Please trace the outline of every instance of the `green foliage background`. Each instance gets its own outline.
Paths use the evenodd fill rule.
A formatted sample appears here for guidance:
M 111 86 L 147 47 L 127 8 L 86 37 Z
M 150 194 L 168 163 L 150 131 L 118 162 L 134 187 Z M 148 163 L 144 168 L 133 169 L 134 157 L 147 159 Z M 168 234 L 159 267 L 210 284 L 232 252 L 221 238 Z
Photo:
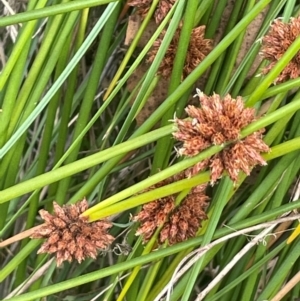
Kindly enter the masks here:
M 92 220 L 114 215 L 114 226 L 111 232 L 117 239 L 112 250 L 99 256 L 96 261 L 88 260 L 81 264 L 69 263 L 58 269 L 49 256 L 35 255 L 41 241 L 25 239 L 0 250 L 0 297 L 9 300 L 126 300 L 153 301 L 170 279 L 181 260 L 194 249 L 208 245 L 211 241 L 248 227 L 272 220 L 299 207 L 300 203 L 293 195 L 300 166 L 300 117 L 299 78 L 276 85 L 271 84 L 300 48 L 300 36 L 267 76 L 257 76 L 259 69 L 249 77 L 248 72 L 259 52 L 260 43 L 256 42 L 244 52 L 243 59 L 238 68 L 234 67 L 247 28 L 259 13 L 269 6 L 256 38 L 257 41 L 264 35 L 275 18 L 282 17 L 284 21 L 299 14 L 299 3 L 294 0 L 237 0 L 221 40 L 204 60 L 185 80 L 181 81 L 182 68 L 192 28 L 199 25 L 206 25 L 208 38 L 215 38 L 227 1 L 195 0 L 178 0 L 142 50 L 137 48 L 138 42 L 155 10 L 158 0 L 152 2 L 150 10 L 130 46 L 126 49 L 123 45 L 129 16 L 135 12 L 131 8 L 127 11 L 125 1 L 95 0 L 56 1 L 30 0 L 20 5 L 18 14 L 7 16 L 4 12 L 0 20 L 2 43 L 5 57 L 0 76 L 0 238 L 5 239 L 42 222 L 37 214 L 40 207 L 51 210 L 53 199 L 60 204 L 74 203 L 86 196 L 92 206 L 89 213 Z M 264 156 L 269 165 L 259 169 L 249 178 L 242 174 L 236 187 L 226 176 L 216 185 L 209 190 L 211 201 L 208 210 L 209 219 L 204 222 L 197 237 L 174 246 L 156 247 L 155 237 L 145 245 L 134 234 L 137 226 L 130 221 L 130 214 L 136 214 L 142 204 L 176 192 L 185 193 L 194 185 L 209 182 L 209 172 L 204 172 L 193 178 L 140 194 L 142 190 L 171 176 L 220 151 L 223 146 L 213 146 L 193 158 L 178 160 L 171 135 L 173 128 L 169 121 L 176 114 L 180 116 L 190 96 L 194 94 L 196 81 L 209 69 L 209 75 L 203 91 L 207 94 L 218 93 L 222 95 L 243 96 L 247 105 L 259 109 L 268 104 L 266 113 L 257 121 L 242 130 L 243 137 L 263 127 L 268 128 L 264 140 L 273 150 Z M 287 281 L 299 271 L 300 241 L 296 240 L 290 245 L 286 244 L 287 232 L 282 235 L 266 236 L 264 242 L 253 246 L 210 291 L 204 300 L 271 300 Z M 185 273 L 173 287 L 169 300 L 193 300 L 249 242 L 245 235 L 239 235 L 214 246 Z M 179 23 L 183 18 L 184 24 L 166 99 L 140 127 L 136 125 L 135 117 L 160 79 L 156 73 L 166 50 Z M 155 59 L 133 92 L 127 91 L 126 82 L 145 57 L 151 46 L 168 23 L 167 34 Z M 292 300 L 300 295 L 300 286 L 298 283 L 283 300 Z M 13 25 L 18 34 L 16 40 L 12 38 Z

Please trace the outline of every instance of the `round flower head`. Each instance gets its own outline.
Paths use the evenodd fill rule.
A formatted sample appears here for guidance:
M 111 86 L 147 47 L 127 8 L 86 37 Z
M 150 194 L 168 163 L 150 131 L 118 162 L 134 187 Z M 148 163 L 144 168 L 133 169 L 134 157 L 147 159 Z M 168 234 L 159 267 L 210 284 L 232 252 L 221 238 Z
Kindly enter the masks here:
M 134 221 L 138 221 L 141 224 L 136 233 L 136 235 L 142 235 L 144 243 L 145 242 L 149 241 L 157 228 L 161 226 L 166 222 L 169 212 L 174 209 L 175 205 L 175 199 L 173 195 L 171 195 L 155 200 L 155 201 L 144 204 L 141 211 L 135 216 L 133 218 Z M 148 188 L 146 191 L 148 191 L 170 184 L 174 181 L 174 177 L 171 177 L 160 182 Z
M 291 18 L 289 23 L 286 23 L 279 19 L 275 19 L 267 35 L 262 38 L 262 43 L 261 56 L 271 62 L 262 70 L 262 74 L 267 74 L 276 64 L 280 60 L 283 55 L 300 34 L 300 17 L 295 18 Z M 276 83 L 280 83 L 290 79 L 298 78 L 300 75 L 300 51 L 299 51 L 286 66 L 276 79 L 274 82 Z
M 107 230 L 113 225 L 109 222 L 103 220 L 89 223 L 86 217 L 79 216 L 89 207 L 85 198 L 84 200 L 76 204 L 60 206 L 55 202 L 53 203 L 54 209 L 54 215 L 43 209 L 39 211 L 40 215 L 46 222 L 40 226 L 30 238 L 46 238 L 46 240 L 38 251 L 38 253 L 46 253 L 55 254 L 57 262 L 57 266 L 61 265 L 63 261 L 67 261 L 71 262 L 76 259 L 80 264 L 86 257 L 96 258 L 98 250 L 104 250 L 108 248 L 114 240 L 114 237 L 107 233 Z
M 156 10 L 154 14 L 155 22 L 158 24 L 162 23 L 161 22 L 166 16 L 171 9 L 174 4 L 176 0 L 160 0 L 157 6 Z M 145 18 L 147 14 L 148 13 L 153 1 L 151 0 L 130 0 L 128 3 L 129 6 L 132 6 L 137 8 L 137 13 L 143 18 Z
M 183 69 L 183 78 L 185 78 L 199 65 L 212 49 L 212 40 L 204 38 L 205 30 L 205 26 L 200 26 L 192 30 L 190 41 L 186 55 L 185 63 Z M 177 29 L 158 70 L 158 74 L 163 76 L 165 78 L 169 78 L 172 72 L 174 62 L 178 46 L 182 24 Z M 166 33 L 166 30 L 164 30 L 158 39 L 154 43 L 152 48 L 148 56 L 148 62 L 152 63 L 156 55 L 164 37 Z
M 201 225 L 201 222 L 207 218 L 205 211 L 207 204 L 208 197 L 205 194 L 206 184 L 195 186 L 178 207 L 175 207 L 175 202 L 176 194 L 170 195 L 143 205 L 142 210 L 132 219 L 141 223 L 135 235 L 141 235 L 144 242 L 148 242 L 155 232 L 157 228 L 162 227 L 158 241 L 159 244 L 163 244 L 166 240 L 170 244 L 174 244 L 195 236 L 197 231 Z M 185 172 L 181 172 L 181 173 L 160 182 L 149 188 L 148 190 L 164 186 L 185 178 Z
M 168 243 L 171 245 L 187 240 L 189 238 L 195 237 L 200 226 L 202 221 L 208 219 L 205 211 L 208 205 L 207 200 L 208 202 L 209 197 L 205 195 L 205 191 L 206 185 L 199 185 L 194 188 L 191 191 L 188 195 L 182 202 L 170 215 L 169 221 L 165 223 L 160 233 L 160 244 L 168 240 Z
M 208 147 L 215 145 L 222 145 L 226 143 L 231 143 L 219 153 L 203 161 L 188 169 L 187 173 L 190 177 L 209 166 L 211 170 L 211 183 L 213 184 L 222 174 L 226 170 L 232 180 L 236 182 L 238 178 L 238 174 L 241 169 L 248 175 L 256 164 L 265 165 L 266 163 L 259 153 L 269 151 L 269 147 L 263 142 L 262 137 L 263 129 L 259 131 L 255 132 L 243 139 L 239 139 L 241 129 L 255 120 L 255 110 L 251 108 L 245 108 L 244 103 L 241 97 L 234 99 L 228 94 L 223 99 L 217 93 L 212 96 L 208 96 L 197 90 L 201 106 L 198 108 L 194 106 L 187 106 L 186 111 L 190 118 L 184 120 L 176 118 L 174 119 L 177 129 L 173 134 L 174 138 L 184 143 L 178 151 L 179 155 L 183 155 L 191 157 L 195 156 Z

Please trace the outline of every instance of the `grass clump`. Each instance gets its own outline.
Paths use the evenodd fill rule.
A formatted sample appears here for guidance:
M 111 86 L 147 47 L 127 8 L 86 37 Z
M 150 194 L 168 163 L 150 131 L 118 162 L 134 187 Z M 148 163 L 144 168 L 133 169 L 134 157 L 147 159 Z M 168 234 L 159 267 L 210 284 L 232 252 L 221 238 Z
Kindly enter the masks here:
M 45 0 L 3 1 L 0 7 L 0 65 L 0 248 L 0 298 L 7 300 L 136 300 L 143 301 L 166 300 L 273 300 L 292 300 L 300 295 L 299 268 L 300 243 L 297 230 L 289 239 L 291 229 L 297 225 L 299 203 L 300 133 L 299 69 L 300 29 L 299 6 L 295 0 L 225 1 L 166 0 L 144 1 Z

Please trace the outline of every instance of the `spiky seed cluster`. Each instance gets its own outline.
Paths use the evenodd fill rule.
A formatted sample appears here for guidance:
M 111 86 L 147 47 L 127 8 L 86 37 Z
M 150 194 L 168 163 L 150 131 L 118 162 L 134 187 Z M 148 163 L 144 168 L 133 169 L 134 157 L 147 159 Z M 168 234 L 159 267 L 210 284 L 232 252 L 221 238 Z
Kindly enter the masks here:
M 186 78 L 201 62 L 208 55 L 212 48 L 212 40 L 204 38 L 205 30 L 205 26 L 201 26 L 193 29 L 192 31 L 184 66 L 183 71 L 183 78 Z M 178 46 L 182 25 L 177 29 L 158 70 L 158 74 L 166 78 L 169 78 L 171 74 Z M 148 63 L 152 63 L 156 55 L 164 37 L 166 33 L 166 30 L 164 30 L 158 39 L 154 43 L 152 48 L 148 56 Z
M 207 218 L 205 211 L 207 204 L 208 197 L 204 193 L 206 185 L 198 185 L 197 187 L 193 188 L 191 192 L 181 204 L 178 208 L 175 208 L 175 199 L 176 195 L 171 195 L 146 204 L 142 208 L 142 210 L 132 219 L 135 221 L 139 221 L 141 224 L 136 233 L 136 235 L 142 235 L 144 243 L 145 242 L 149 241 L 158 227 L 163 226 L 162 230 L 160 234 L 159 243 L 164 243 L 167 239 L 170 245 L 179 242 L 180 242 L 194 236 L 201 225 L 201 221 Z M 149 190 L 163 186 L 179 180 L 185 177 L 185 173 L 183 172 L 159 183 L 151 187 Z
M 157 228 L 163 225 L 166 221 L 169 213 L 175 206 L 174 196 L 170 196 L 145 204 L 142 209 L 133 219 L 135 221 L 139 221 L 141 224 L 135 235 L 143 235 L 143 241 L 145 242 L 149 241 L 152 236 Z
M 214 145 L 220 145 L 226 142 L 236 140 L 239 138 L 240 130 L 251 122 L 255 120 L 255 110 L 252 108 L 244 108 L 244 103 L 241 97 L 234 99 L 228 94 L 222 99 L 219 94 L 213 94 L 213 96 L 208 96 L 199 90 L 197 88 L 197 95 L 198 95 L 201 107 L 199 108 L 191 105 L 186 108 L 187 115 L 192 118 L 183 120 L 176 118 L 175 122 L 179 130 L 173 133 L 173 135 L 176 139 L 183 142 L 183 147 L 179 150 L 180 154 L 188 156 L 194 156 L 209 146 Z
M 200 227 L 203 220 L 207 219 L 207 214 L 206 216 L 205 210 L 208 204 L 207 202 L 209 198 L 205 195 L 203 189 L 207 185 L 200 185 L 195 188 L 192 191 L 185 199 L 171 214 L 169 220 L 163 227 L 160 233 L 160 244 L 168 240 L 168 243 L 171 245 L 187 240 L 189 238 L 195 237 L 197 232 Z
M 155 21 L 158 24 L 162 23 L 161 22 L 166 16 L 171 9 L 174 4 L 176 0 L 160 0 L 158 4 L 154 15 Z M 130 0 L 128 3 L 129 6 L 132 6 L 137 8 L 137 12 L 143 19 L 146 16 L 151 6 L 153 1 L 151 0 Z
M 149 241 L 152 236 L 157 228 L 161 226 L 166 222 L 169 212 L 174 209 L 175 205 L 175 199 L 173 195 L 165 197 L 143 205 L 142 210 L 135 216 L 133 218 L 134 221 L 139 221 L 141 224 L 136 233 L 136 235 L 142 235 L 144 243 L 145 242 Z M 172 183 L 173 178 L 169 178 L 156 184 L 148 188 L 146 191 L 149 191 L 163 186 Z
M 88 223 L 87 217 L 83 217 L 79 216 L 89 207 L 86 198 L 76 204 L 60 206 L 55 202 L 53 203 L 54 209 L 54 215 L 43 209 L 39 211 L 42 218 L 45 222 L 42 226 L 35 231 L 31 238 L 46 238 L 46 240 L 38 251 L 38 253 L 44 253 L 55 254 L 57 262 L 57 266 L 61 265 L 63 261 L 67 261 L 71 262 L 76 259 L 80 264 L 86 257 L 96 258 L 98 250 L 106 250 L 115 238 L 106 232 L 112 225 L 110 222 L 102 220 L 91 223 Z
M 241 129 L 255 120 L 255 110 L 251 108 L 244 108 L 244 104 L 241 96 L 234 99 L 228 94 L 222 99 L 217 93 L 212 96 L 207 96 L 197 89 L 201 107 L 189 106 L 185 109 L 191 119 L 182 120 L 177 118 L 174 121 L 178 129 L 173 134 L 174 138 L 183 142 L 183 146 L 178 151 L 179 154 L 191 157 L 196 155 L 206 148 L 212 145 L 221 145 L 228 142 L 232 143 L 219 153 L 205 160 L 200 162 L 188 170 L 188 175 L 192 176 L 196 174 L 201 170 L 210 167 L 211 171 L 211 183 L 213 184 L 222 174 L 226 170 L 233 181 L 236 182 L 238 178 L 238 174 L 241 169 L 248 175 L 256 164 L 267 165 L 259 153 L 270 151 L 269 147 L 263 142 L 262 137 L 263 130 L 255 132 L 243 139 L 239 139 Z
M 300 16 L 296 18 L 291 18 L 289 23 L 285 23 L 279 19 L 275 19 L 267 35 L 263 37 L 262 42 L 262 46 L 261 53 L 262 57 L 270 61 L 270 64 L 262 70 L 262 74 L 267 74 L 274 66 L 280 59 L 290 46 L 300 34 Z M 299 51 L 288 64 L 276 79 L 274 83 L 280 83 L 290 79 L 298 78 L 300 75 L 300 51 Z

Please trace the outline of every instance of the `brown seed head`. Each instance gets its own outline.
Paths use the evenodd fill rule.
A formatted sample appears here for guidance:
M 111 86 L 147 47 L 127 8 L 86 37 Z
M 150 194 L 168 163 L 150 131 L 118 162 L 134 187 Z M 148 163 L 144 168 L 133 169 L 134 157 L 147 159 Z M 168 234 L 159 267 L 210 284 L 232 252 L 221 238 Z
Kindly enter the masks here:
M 149 241 L 158 227 L 163 226 L 158 243 L 162 244 L 168 239 L 169 243 L 172 244 L 185 240 L 195 235 L 201 223 L 201 221 L 207 218 L 204 210 L 206 209 L 208 197 L 205 194 L 207 184 L 194 187 L 184 201 L 180 204 L 179 208 L 175 208 L 175 200 L 176 194 L 165 197 L 149 203 L 145 204 L 140 212 L 132 219 L 135 221 L 139 221 L 141 225 L 137 230 L 136 235 L 142 235 L 144 243 L 145 242 Z M 185 172 L 181 172 L 181 173 L 167 179 L 153 186 L 151 188 L 160 187 L 173 182 L 180 180 L 186 176 Z
M 160 243 L 164 243 L 167 239 L 170 245 L 178 243 L 188 239 L 195 236 L 203 220 L 208 219 L 205 211 L 208 204 L 207 202 L 209 198 L 203 193 L 207 185 L 200 185 L 195 187 L 191 192 L 180 205 L 171 215 L 169 220 L 164 226 L 160 234 Z
M 183 70 L 183 79 L 185 78 L 199 65 L 212 49 L 212 40 L 204 38 L 205 30 L 205 26 L 200 26 L 192 30 L 190 41 L 187 53 Z M 170 77 L 173 67 L 174 61 L 176 54 L 180 36 L 182 24 L 176 31 L 158 70 L 158 74 L 166 78 Z M 164 37 L 166 33 L 166 30 L 164 30 L 158 39 L 154 43 L 152 48 L 148 56 L 148 63 L 152 63 L 156 55 Z
M 89 207 L 85 198 L 84 200 L 76 204 L 60 206 L 55 202 L 53 203 L 54 211 L 53 215 L 45 210 L 40 210 L 40 215 L 45 222 L 30 238 L 46 238 L 46 240 L 38 251 L 38 253 L 46 253 L 55 254 L 57 262 L 57 266 L 61 265 L 63 261 L 67 260 L 71 262 L 76 259 L 80 264 L 86 257 L 96 258 L 98 250 L 106 250 L 115 238 L 106 232 L 113 225 L 109 222 L 104 220 L 91 223 L 89 223 L 86 217 L 79 216 Z
M 267 74 L 274 66 L 280 59 L 290 46 L 300 34 L 300 16 L 296 18 L 291 18 L 289 23 L 285 23 L 279 19 L 275 19 L 267 35 L 263 37 L 262 42 L 261 56 L 266 59 L 270 61 L 270 64 L 262 70 L 262 74 Z M 298 78 L 300 75 L 300 51 L 293 57 L 293 58 L 286 66 L 274 82 L 276 83 L 280 83 L 290 79 Z
M 150 240 L 154 233 L 157 228 L 163 225 L 166 221 L 170 212 L 174 209 L 175 205 L 175 195 L 171 195 L 161 198 L 143 205 L 142 209 L 138 214 L 133 217 L 133 220 L 140 222 L 140 226 L 137 231 L 135 235 L 142 235 L 144 243 Z M 144 191 L 149 191 L 172 183 L 181 180 L 185 177 L 185 173 L 181 172 L 162 181 L 152 186 Z
M 270 151 L 269 147 L 263 142 L 262 137 L 261 130 L 248 136 L 244 139 L 237 142 L 227 149 L 224 149 L 222 152 L 224 168 L 228 173 L 231 179 L 235 182 L 238 180 L 238 174 L 241 169 L 245 174 L 249 175 L 253 167 L 257 165 L 267 165 L 266 161 L 261 157 L 260 153 Z
M 212 145 L 220 145 L 226 142 L 238 140 L 241 129 L 250 123 L 255 119 L 255 110 L 251 108 L 244 108 L 243 100 L 239 97 L 236 99 L 231 98 L 229 94 L 222 99 L 219 94 L 213 94 L 213 96 L 207 96 L 198 90 L 197 89 L 201 107 L 199 108 L 190 105 L 186 109 L 187 115 L 192 118 L 188 120 L 182 120 L 175 118 L 175 123 L 178 129 L 173 135 L 178 140 L 184 143 L 183 148 L 179 149 L 179 153 L 188 156 L 195 156 L 204 149 Z
M 157 24 L 160 24 L 161 22 L 166 16 L 171 9 L 174 4 L 176 0 L 160 0 L 157 6 L 154 16 L 155 20 Z M 130 0 L 128 3 L 129 6 L 132 6 L 137 8 L 137 12 L 143 19 L 146 16 L 151 6 L 152 2 L 152 0 Z
M 163 198 L 143 205 L 142 210 L 132 219 L 135 221 L 139 221 L 141 224 L 136 233 L 136 235 L 142 235 L 144 243 L 145 242 L 149 241 L 157 228 L 161 226 L 166 222 L 168 215 L 173 209 L 175 206 L 174 196 L 168 196 Z
M 266 163 L 260 155 L 261 152 L 267 152 L 271 149 L 262 141 L 262 134 L 263 130 L 258 131 L 248 136 L 242 140 L 239 139 L 241 129 L 255 120 L 255 110 L 251 108 L 244 108 L 244 104 L 241 96 L 234 99 L 228 94 L 222 99 L 217 93 L 212 96 L 208 96 L 197 90 L 201 107 L 189 106 L 185 109 L 191 119 L 182 120 L 175 117 L 175 122 L 177 129 L 173 134 L 174 138 L 184 143 L 178 151 L 179 155 L 183 155 L 191 157 L 196 155 L 206 148 L 212 145 L 221 145 L 229 142 L 231 144 L 218 154 L 198 163 L 186 171 L 186 176 L 192 176 L 208 167 L 211 169 L 211 184 L 221 177 L 224 170 L 226 170 L 233 181 L 237 181 L 238 174 L 240 170 L 244 171 L 248 176 L 253 167 L 258 164 L 265 165 Z

